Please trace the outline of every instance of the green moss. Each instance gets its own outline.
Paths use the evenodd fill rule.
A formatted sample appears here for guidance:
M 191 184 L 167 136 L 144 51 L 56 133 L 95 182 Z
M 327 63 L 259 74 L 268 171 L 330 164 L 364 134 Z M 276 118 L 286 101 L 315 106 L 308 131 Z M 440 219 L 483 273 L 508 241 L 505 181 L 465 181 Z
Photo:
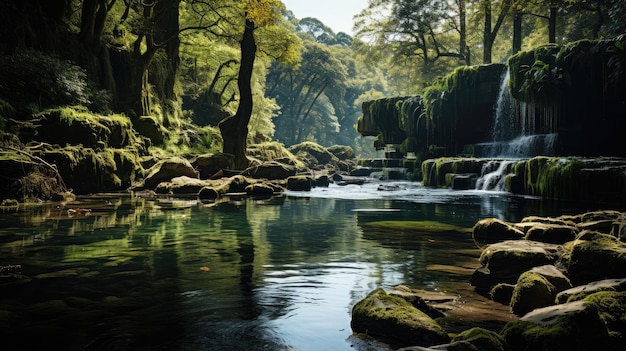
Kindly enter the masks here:
M 585 298 L 585 303 L 591 304 L 596 307 L 599 313 L 600 319 L 604 322 L 607 327 L 610 337 L 615 340 L 616 344 L 621 345 L 621 350 L 626 344 L 626 292 L 605 291 L 595 293 Z
M 546 317 L 545 321 L 541 323 L 524 319 L 507 323 L 500 333 L 505 340 L 509 351 L 548 350 L 562 350 L 581 351 L 601 349 L 612 349 L 612 344 L 608 336 L 606 328 L 600 319 L 595 308 L 588 306 L 578 310 L 561 313 L 555 313 Z
M 540 196 L 553 199 L 567 198 L 571 198 L 572 194 L 581 189 L 581 185 L 580 170 L 586 166 L 578 158 L 552 158 L 540 156 L 528 160 L 525 167 L 526 173 L 525 177 L 526 181 L 525 188 L 527 194 Z
M 475 346 L 478 350 L 485 351 L 505 351 L 505 343 L 503 338 L 498 334 L 492 331 L 481 328 L 476 327 L 471 329 L 464 331 L 458 334 L 453 338 L 452 343 L 462 341 L 466 341 L 470 343 Z
M 543 276 L 535 272 L 527 271 L 520 276 L 515 287 L 510 304 L 513 312 L 517 315 L 523 315 L 537 308 L 553 305 L 557 292 L 556 287 L 552 284 Z
M 352 328 L 355 332 L 366 333 L 373 336 L 395 341 L 407 346 L 418 344 L 428 346 L 445 343 L 450 340 L 447 334 L 440 325 L 427 315 L 402 298 L 388 294 L 382 289 L 377 289 L 355 305 L 352 311 Z
M 277 161 L 283 163 L 294 165 L 297 169 L 302 169 L 306 168 L 305 164 L 299 159 L 281 143 L 274 141 L 269 141 L 261 143 L 249 145 L 248 150 L 248 155 L 263 161 Z
M 402 230 L 409 231 L 424 232 L 435 233 L 440 232 L 461 231 L 462 229 L 460 227 L 444 223 L 433 221 L 377 221 L 368 223 L 365 225 L 372 227 L 379 227 L 383 228 L 404 231 Z

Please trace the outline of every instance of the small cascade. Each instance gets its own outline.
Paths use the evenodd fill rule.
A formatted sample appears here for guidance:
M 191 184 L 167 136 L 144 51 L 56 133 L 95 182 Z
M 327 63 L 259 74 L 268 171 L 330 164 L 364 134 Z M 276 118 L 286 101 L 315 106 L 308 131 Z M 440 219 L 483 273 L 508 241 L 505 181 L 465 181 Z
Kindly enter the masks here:
M 474 154 L 478 157 L 495 157 L 518 158 L 523 158 L 532 157 L 538 155 L 553 156 L 557 138 L 557 133 L 546 134 L 523 135 L 508 141 L 493 142 L 476 144 L 474 148 Z
M 515 160 L 491 160 L 483 165 L 480 177 L 476 181 L 476 190 L 502 191 L 506 191 L 505 184 L 505 176 L 510 173 L 513 166 L 517 161 Z

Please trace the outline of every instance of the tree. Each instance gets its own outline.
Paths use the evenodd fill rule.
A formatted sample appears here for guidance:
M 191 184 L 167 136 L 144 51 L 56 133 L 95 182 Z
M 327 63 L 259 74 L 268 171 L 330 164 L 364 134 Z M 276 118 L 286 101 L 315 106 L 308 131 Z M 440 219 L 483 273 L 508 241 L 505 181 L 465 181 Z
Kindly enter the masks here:
M 304 141 L 310 136 L 314 136 L 316 142 L 328 141 L 324 139 L 326 133 L 338 133 L 339 124 L 334 105 L 340 106 L 346 103 L 344 95 L 346 88 L 347 74 L 345 66 L 331 53 L 330 49 L 321 44 L 310 41 L 304 41 L 301 64 L 297 66 L 291 65 L 274 64 L 267 78 L 268 84 L 268 95 L 274 97 L 282 108 L 282 114 L 276 122 L 278 131 L 277 135 L 285 144 L 290 145 Z
M 251 85 L 251 81 L 257 49 L 254 33 L 257 26 L 270 26 L 275 24 L 278 17 L 278 12 L 283 6 L 279 0 L 245 0 L 243 4 L 244 16 L 244 28 L 242 38 L 240 42 L 241 54 L 238 78 L 239 99 L 239 105 L 235 114 L 225 118 L 218 124 L 223 140 L 223 152 L 234 155 L 234 168 L 239 169 L 246 168 L 249 163 L 246 154 L 248 131 L 248 125 L 250 121 L 253 109 L 253 97 Z
M 483 55 L 483 63 L 487 64 L 492 62 L 492 52 L 494 43 L 497 35 L 511 7 L 512 0 L 502 0 L 495 24 L 492 24 L 492 0 L 482 0 L 482 8 L 484 15 L 483 48 L 484 48 Z
M 457 36 L 464 26 L 461 22 L 451 21 L 450 13 L 458 14 L 465 2 L 454 2 L 459 7 L 455 9 L 449 0 L 370 0 L 369 7 L 357 15 L 357 21 L 355 25 L 358 39 L 367 39 L 381 50 L 392 50 L 394 57 L 394 61 L 399 64 L 408 60 L 418 60 L 422 77 L 428 81 L 458 65 L 459 61 L 466 61 L 467 47 L 462 45 L 466 42 Z

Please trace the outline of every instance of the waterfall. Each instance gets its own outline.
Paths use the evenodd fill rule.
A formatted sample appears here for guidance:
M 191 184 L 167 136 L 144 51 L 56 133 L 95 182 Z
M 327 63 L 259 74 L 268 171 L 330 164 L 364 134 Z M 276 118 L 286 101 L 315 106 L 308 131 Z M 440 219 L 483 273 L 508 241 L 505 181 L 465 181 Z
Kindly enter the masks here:
M 492 139 L 494 142 L 499 141 L 504 141 L 513 138 L 515 132 L 514 123 L 514 102 L 509 90 L 508 85 L 510 78 L 510 74 L 508 69 L 505 69 L 505 73 L 501 80 L 497 100 L 494 109 L 494 122 L 492 130 Z
M 511 95 L 508 87 L 510 76 L 509 70 L 507 68 L 502 77 L 496 102 L 494 106 L 494 121 L 491 136 L 493 141 L 489 142 L 476 144 L 474 148 L 474 155 L 477 157 L 496 157 L 519 158 L 531 157 L 539 155 L 553 156 L 557 137 L 557 133 L 543 134 L 530 134 L 534 129 L 534 118 L 528 118 L 526 108 L 521 109 L 520 123 L 516 123 L 515 102 Z
M 505 176 L 509 173 L 511 173 L 511 169 L 517 161 L 513 160 L 491 160 L 484 164 L 482 168 L 480 177 L 477 179 L 476 186 L 477 190 L 506 191 L 505 184 Z

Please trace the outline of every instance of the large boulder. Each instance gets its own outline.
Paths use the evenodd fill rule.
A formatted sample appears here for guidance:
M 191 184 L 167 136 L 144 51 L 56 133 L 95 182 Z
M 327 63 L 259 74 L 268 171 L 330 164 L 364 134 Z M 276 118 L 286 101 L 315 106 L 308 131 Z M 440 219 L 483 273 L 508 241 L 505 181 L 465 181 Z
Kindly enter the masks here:
M 202 179 L 209 179 L 221 170 L 227 169 L 228 170 L 234 168 L 234 156 L 230 154 L 222 153 L 216 153 L 214 154 L 205 154 L 197 156 L 192 162 L 192 166 L 197 169 L 199 173 L 199 177 Z
M 343 145 L 332 145 L 334 146 L 330 146 L 327 150 L 336 157 L 340 160 L 351 160 L 355 158 L 355 154 L 353 149 L 349 146 Z
M 521 274 L 535 267 L 550 264 L 554 264 L 558 259 L 562 251 L 561 245 L 550 244 L 526 240 L 509 240 L 489 245 L 483 250 L 479 259 L 481 267 L 476 270 L 470 280 L 471 284 L 475 287 L 477 291 L 485 294 L 489 292 L 492 287 L 500 283 L 515 284 Z
M 557 292 L 557 288 L 544 277 L 538 273 L 529 271 L 522 274 L 519 278 L 515 286 L 510 304 L 513 313 L 519 316 L 522 316 L 535 309 L 552 305 L 555 299 Z
M 313 142 L 305 142 L 291 146 L 288 150 L 305 163 L 308 168 L 315 169 L 321 169 L 330 164 L 334 164 L 338 161 L 337 157 L 330 152 L 325 148 Z
M 296 175 L 297 171 L 296 167 L 291 165 L 283 164 L 278 162 L 272 161 L 268 161 L 248 168 L 241 173 L 244 175 L 252 178 L 273 180 L 282 179 L 286 179 L 289 177 Z
M 516 228 L 511 224 L 495 218 L 488 218 L 477 221 L 473 228 L 473 235 L 474 241 L 478 244 L 491 244 L 508 240 L 514 240 L 523 238 L 524 232 Z
M 198 178 L 198 172 L 193 167 L 189 161 L 180 157 L 173 157 L 168 159 L 159 161 L 147 171 L 147 175 L 144 181 L 144 187 L 148 189 L 155 189 L 158 184 L 162 182 L 168 182 L 176 177 L 185 176 L 193 178 Z
M 579 285 L 605 279 L 626 277 L 626 243 L 621 242 L 614 236 L 591 232 L 583 231 L 576 240 L 565 245 L 566 250 L 564 255 L 563 262 L 567 269 L 567 274 L 574 285 Z M 586 238 L 590 240 L 584 240 Z
M 551 306 L 537 309 L 523 316 L 520 320 L 507 323 L 501 332 L 509 351 L 546 350 L 559 350 L 578 351 L 613 349 L 614 343 L 609 336 L 605 323 L 601 320 L 597 308 L 592 304 L 580 301 L 559 305 Z
M 313 181 L 310 176 L 303 176 L 297 175 L 299 176 L 292 176 L 287 179 L 287 189 L 293 191 L 310 191 L 312 187 Z
M 377 289 L 353 306 L 351 326 L 354 332 L 367 334 L 376 338 L 381 338 L 405 346 L 415 345 L 428 346 L 447 343 L 450 339 L 448 335 L 437 322 L 402 298 L 388 294 L 382 289 Z

